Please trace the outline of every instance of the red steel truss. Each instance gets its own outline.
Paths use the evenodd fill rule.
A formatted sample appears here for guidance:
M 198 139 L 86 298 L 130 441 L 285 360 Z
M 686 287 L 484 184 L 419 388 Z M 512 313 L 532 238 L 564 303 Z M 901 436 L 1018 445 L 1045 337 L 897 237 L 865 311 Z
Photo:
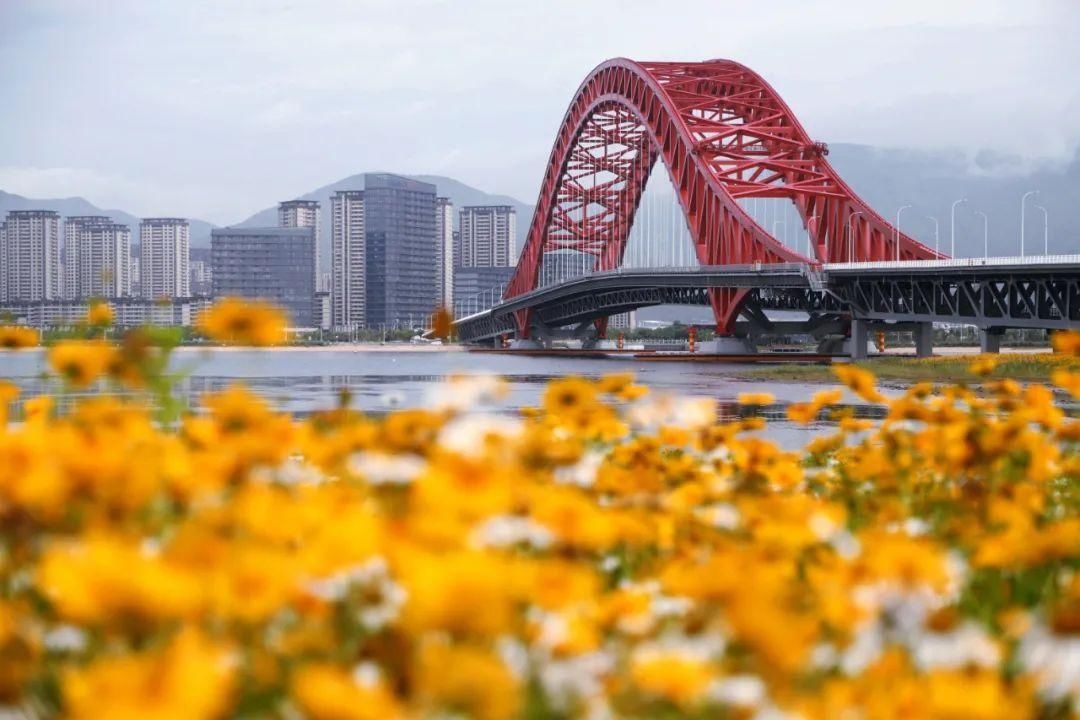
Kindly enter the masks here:
M 527 240 L 505 297 L 510 298 L 536 289 L 544 253 L 562 249 L 576 250 L 594 256 L 598 271 L 620 266 L 634 216 L 655 160 L 661 158 L 672 179 L 701 264 L 716 265 L 753 263 L 870 261 L 938 258 L 933 250 L 897 230 L 854 194 L 828 162 L 826 145 L 813 142 L 783 100 L 757 73 L 733 61 L 717 60 L 695 63 L 643 62 L 615 58 L 598 66 L 583 82 L 564 116 L 548 163 Z M 796 207 L 813 242 L 814 260 L 784 246 L 737 204 L 742 198 L 788 198 Z M 718 332 L 731 333 L 744 293 L 721 288 L 710 293 Z M 528 336 L 530 311 L 520 311 L 517 318 L 519 334 Z

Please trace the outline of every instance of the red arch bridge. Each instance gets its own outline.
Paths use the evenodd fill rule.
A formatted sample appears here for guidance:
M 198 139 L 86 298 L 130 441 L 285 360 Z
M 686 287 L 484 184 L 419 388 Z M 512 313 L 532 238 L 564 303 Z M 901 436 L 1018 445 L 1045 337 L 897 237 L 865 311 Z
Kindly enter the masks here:
M 851 334 L 857 354 L 866 347 L 865 334 L 876 324 L 915 329 L 919 351 L 928 353 L 931 322 L 974 324 L 984 331 L 984 347 L 992 350 L 1004 328 L 1080 328 L 1080 255 L 953 260 L 902 232 L 862 201 L 829 165 L 826 145 L 812 140 L 783 100 L 764 79 L 743 65 L 725 59 L 694 63 L 644 62 L 615 58 L 596 67 L 579 87 L 557 132 L 524 248 L 500 303 L 456 320 L 457 335 L 470 344 L 512 337 L 519 343 L 542 344 L 567 331 L 588 343 L 604 337 L 609 316 L 637 308 L 662 304 L 706 304 L 712 307 L 718 335 L 731 338 L 777 331 L 766 310 L 781 308 L 806 312 L 806 332 Z

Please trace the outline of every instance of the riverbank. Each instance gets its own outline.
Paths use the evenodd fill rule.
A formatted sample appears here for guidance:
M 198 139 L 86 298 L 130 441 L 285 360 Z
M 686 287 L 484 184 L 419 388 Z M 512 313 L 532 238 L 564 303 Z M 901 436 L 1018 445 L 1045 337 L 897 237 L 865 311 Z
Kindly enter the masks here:
M 982 381 L 988 378 L 1034 381 L 1047 381 L 1055 370 L 1062 369 L 1080 372 L 1080 359 L 1047 353 L 1010 353 L 996 356 L 997 363 L 988 376 L 972 372 L 971 365 L 978 355 L 947 355 L 924 358 L 881 356 L 857 362 L 858 366 L 871 370 L 881 381 L 932 382 L 952 383 Z M 742 375 L 751 379 L 825 383 L 836 383 L 835 376 L 830 367 L 817 365 L 776 365 L 745 370 Z
M 399 344 L 353 343 L 335 343 L 327 345 L 286 345 L 263 348 L 257 348 L 238 346 L 226 346 L 205 344 L 199 345 L 181 345 L 176 348 L 174 352 L 187 353 L 196 353 L 208 350 L 215 352 L 329 352 L 384 353 L 459 353 L 465 350 L 464 346 L 453 344 L 436 345 L 430 344 L 413 344 L 403 343 Z

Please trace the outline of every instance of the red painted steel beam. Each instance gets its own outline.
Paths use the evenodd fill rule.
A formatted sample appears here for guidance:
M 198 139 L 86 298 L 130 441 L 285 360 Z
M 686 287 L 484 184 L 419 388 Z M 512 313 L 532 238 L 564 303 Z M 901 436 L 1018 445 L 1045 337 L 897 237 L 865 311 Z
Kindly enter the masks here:
M 869 261 L 938 258 L 933 250 L 897 230 L 852 192 L 826 160 L 827 146 L 812 140 L 779 95 L 756 73 L 735 61 L 717 60 L 696 63 L 640 62 L 619 58 L 598 65 L 579 87 L 560 125 L 545 173 L 526 243 L 504 297 L 510 298 L 536 289 L 544 253 L 564 248 L 595 256 L 598 270 L 614 269 L 621 264 L 632 222 L 654 162 L 659 157 L 670 174 L 701 264 L 716 265 L 752 263 Z M 736 198 L 787 198 L 793 203 L 813 241 L 813 259 L 785 247 L 738 205 Z M 732 289 L 716 289 L 711 296 L 718 332 L 731 332 L 745 293 Z M 529 311 L 520 311 L 517 318 L 519 335 L 528 335 Z

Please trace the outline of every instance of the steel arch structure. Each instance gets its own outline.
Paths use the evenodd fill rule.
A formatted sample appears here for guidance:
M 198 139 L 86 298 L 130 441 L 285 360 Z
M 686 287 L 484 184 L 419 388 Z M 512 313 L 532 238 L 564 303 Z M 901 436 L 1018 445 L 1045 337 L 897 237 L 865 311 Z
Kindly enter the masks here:
M 826 145 L 812 141 L 793 113 L 768 83 L 749 68 L 727 59 L 693 63 L 641 62 L 620 58 L 606 61 L 593 70 L 578 89 L 558 129 L 523 252 L 503 298 L 508 300 L 536 289 L 544 253 L 572 249 L 593 257 L 595 270 L 605 271 L 619 267 L 645 185 L 657 158 L 666 165 L 688 225 L 699 264 L 711 266 L 748 263 L 821 262 L 934 259 L 942 255 L 897 230 L 858 197 L 828 163 Z M 781 244 L 737 203 L 743 198 L 787 198 L 794 204 L 812 241 L 814 258 L 808 258 Z M 731 332 L 746 290 L 715 287 L 708 290 L 719 333 Z M 515 315 L 518 337 L 529 336 L 531 310 L 520 310 Z

